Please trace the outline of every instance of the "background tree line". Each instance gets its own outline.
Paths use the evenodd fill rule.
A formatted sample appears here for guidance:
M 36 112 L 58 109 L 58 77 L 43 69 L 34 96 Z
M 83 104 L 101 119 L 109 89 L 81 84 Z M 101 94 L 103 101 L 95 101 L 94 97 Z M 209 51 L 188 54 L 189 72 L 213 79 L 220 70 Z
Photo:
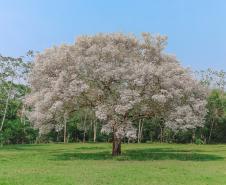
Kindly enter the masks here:
M 32 64 L 33 52 L 29 51 L 26 56 L 17 58 L 0 56 L 0 145 L 7 144 L 37 143 L 40 142 L 61 142 L 65 140 L 68 142 L 110 142 L 112 137 L 101 133 L 101 122 L 88 110 L 82 109 L 73 114 L 69 118 L 66 129 L 61 124 L 49 133 L 44 135 L 39 135 L 38 130 L 35 130 L 24 114 L 23 98 L 29 91 L 29 87 L 27 84 L 27 76 Z M 195 143 L 199 144 L 210 143 L 226 143 L 226 94 L 225 90 L 226 80 L 226 72 L 209 69 L 208 70 L 196 72 L 196 77 L 211 90 L 207 99 L 207 114 L 205 118 L 205 123 L 204 127 L 191 130 L 174 132 L 164 126 L 161 118 L 145 119 L 145 118 L 138 120 L 133 123 L 137 130 L 137 139 L 135 140 L 124 139 L 124 143 L 135 142 L 157 142 L 180 143 Z

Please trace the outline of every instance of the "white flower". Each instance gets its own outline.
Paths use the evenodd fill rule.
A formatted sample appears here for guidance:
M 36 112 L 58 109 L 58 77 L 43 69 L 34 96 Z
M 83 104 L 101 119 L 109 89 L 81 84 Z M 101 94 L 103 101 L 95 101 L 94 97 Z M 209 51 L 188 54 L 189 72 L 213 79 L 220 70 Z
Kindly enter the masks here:
M 157 102 L 162 103 L 166 103 L 167 100 L 165 96 L 161 94 L 156 94 L 152 96 L 152 99 Z

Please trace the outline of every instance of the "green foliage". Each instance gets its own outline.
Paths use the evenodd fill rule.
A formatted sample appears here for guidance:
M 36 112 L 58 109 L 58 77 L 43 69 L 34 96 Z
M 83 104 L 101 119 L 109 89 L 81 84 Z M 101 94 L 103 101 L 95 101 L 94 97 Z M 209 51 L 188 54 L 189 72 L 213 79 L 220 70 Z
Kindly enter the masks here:
M 225 133 L 226 129 L 226 94 L 218 90 L 214 90 L 210 95 L 208 99 L 208 102 L 207 106 L 208 112 L 206 116 L 205 134 L 208 135 L 208 142 L 226 142 L 226 137 Z
M 5 144 L 13 144 L 30 143 L 34 143 L 38 135 L 38 131 L 33 129 L 28 123 L 22 124 L 19 119 L 14 119 L 16 120 L 7 120 L 4 127 L 3 131 L 0 134 L 0 143 Z
M 204 144 L 204 141 L 202 139 L 198 138 L 196 139 L 195 140 L 195 144 L 201 145 L 199 144 Z
M 8 144 L 30 143 L 34 143 L 38 134 L 37 130 L 33 129 L 29 122 L 26 120 L 22 112 L 22 102 L 23 98 L 28 90 L 29 90 L 27 86 L 22 84 L 13 84 L 15 83 L 11 84 L 11 94 L 8 103 L 8 107 L 6 113 L 4 124 L 2 129 L 0 132 L 0 141 L 1 145 Z M 1 91 L 0 94 L 0 99 L 2 102 L 0 105 L 0 118 L 1 122 L 4 115 L 5 103 L 5 99 L 7 99 L 7 95 L 6 91 Z M 11 82 L 5 82 L 4 84 L 0 84 L 1 88 L 7 88 Z

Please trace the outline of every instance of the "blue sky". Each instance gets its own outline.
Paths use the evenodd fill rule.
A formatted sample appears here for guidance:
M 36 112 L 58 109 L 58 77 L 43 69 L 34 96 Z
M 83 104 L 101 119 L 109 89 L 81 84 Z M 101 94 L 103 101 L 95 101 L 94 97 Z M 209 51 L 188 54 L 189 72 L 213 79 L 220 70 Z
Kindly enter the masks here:
M 42 51 L 46 48 L 63 43 L 73 43 L 77 35 L 86 34 L 93 34 L 101 32 L 116 32 L 133 33 L 138 35 L 142 32 L 150 32 L 154 34 L 160 33 L 169 36 L 166 52 L 175 54 L 184 66 L 193 68 L 195 70 L 205 69 L 209 67 L 216 69 L 221 69 L 226 70 L 226 0 L 0 0 L 0 54 L 7 55 L 20 56 L 30 49 L 38 51 Z

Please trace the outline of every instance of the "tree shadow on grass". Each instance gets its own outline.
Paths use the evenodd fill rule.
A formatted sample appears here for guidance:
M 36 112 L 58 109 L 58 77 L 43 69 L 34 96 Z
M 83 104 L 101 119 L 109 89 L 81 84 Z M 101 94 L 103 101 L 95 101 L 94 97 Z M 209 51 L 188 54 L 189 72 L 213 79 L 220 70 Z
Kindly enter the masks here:
M 194 150 L 195 151 L 183 150 L 175 150 L 167 148 L 146 148 L 148 149 L 127 150 L 120 156 L 116 157 L 112 157 L 110 152 L 108 151 L 96 152 L 84 152 L 64 153 L 53 155 L 53 159 L 52 157 L 51 160 L 110 160 L 129 161 L 138 161 L 159 160 L 170 160 L 191 161 L 210 161 L 223 160 L 224 158 L 220 156 L 211 154 L 200 153 Z
M 34 150 L 41 150 L 43 149 L 39 147 L 46 146 L 46 144 L 11 144 L 9 145 L 5 145 L 2 147 L 0 147 L 0 151 L 4 151 L 5 150 L 7 151 L 12 150 L 16 150 L 20 151 L 20 150 L 22 151 L 27 150 L 25 151 Z
M 48 143 L 46 144 L 24 144 L 6 145 L 2 147 L 0 147 L 0 151 L 9 150 L 28 151 L 32 150 L 32 151 L 49 150 L 48 147 Z M 99 150 L 106 149 L 106 147 L 100 146 L 85 146 L 77 147 L 76 144 L 73 147 L 77 150 Z M 67 145 L 60 145 L 63 147 L 61 148 L 50 148 L 51 151 L 59 151 L 68 150 Z M 57 143 L 53 143 L 56 145 L 59 144 Z M 59 143 L 60 144 L 58 145 L 62 144 L 63 143 Z
M 77 147 L 76 150 L 93 150 L 106 149 L 106 147 L 96 146 L 88 146 L 90 147 L 85 146 L 83 147 Z

